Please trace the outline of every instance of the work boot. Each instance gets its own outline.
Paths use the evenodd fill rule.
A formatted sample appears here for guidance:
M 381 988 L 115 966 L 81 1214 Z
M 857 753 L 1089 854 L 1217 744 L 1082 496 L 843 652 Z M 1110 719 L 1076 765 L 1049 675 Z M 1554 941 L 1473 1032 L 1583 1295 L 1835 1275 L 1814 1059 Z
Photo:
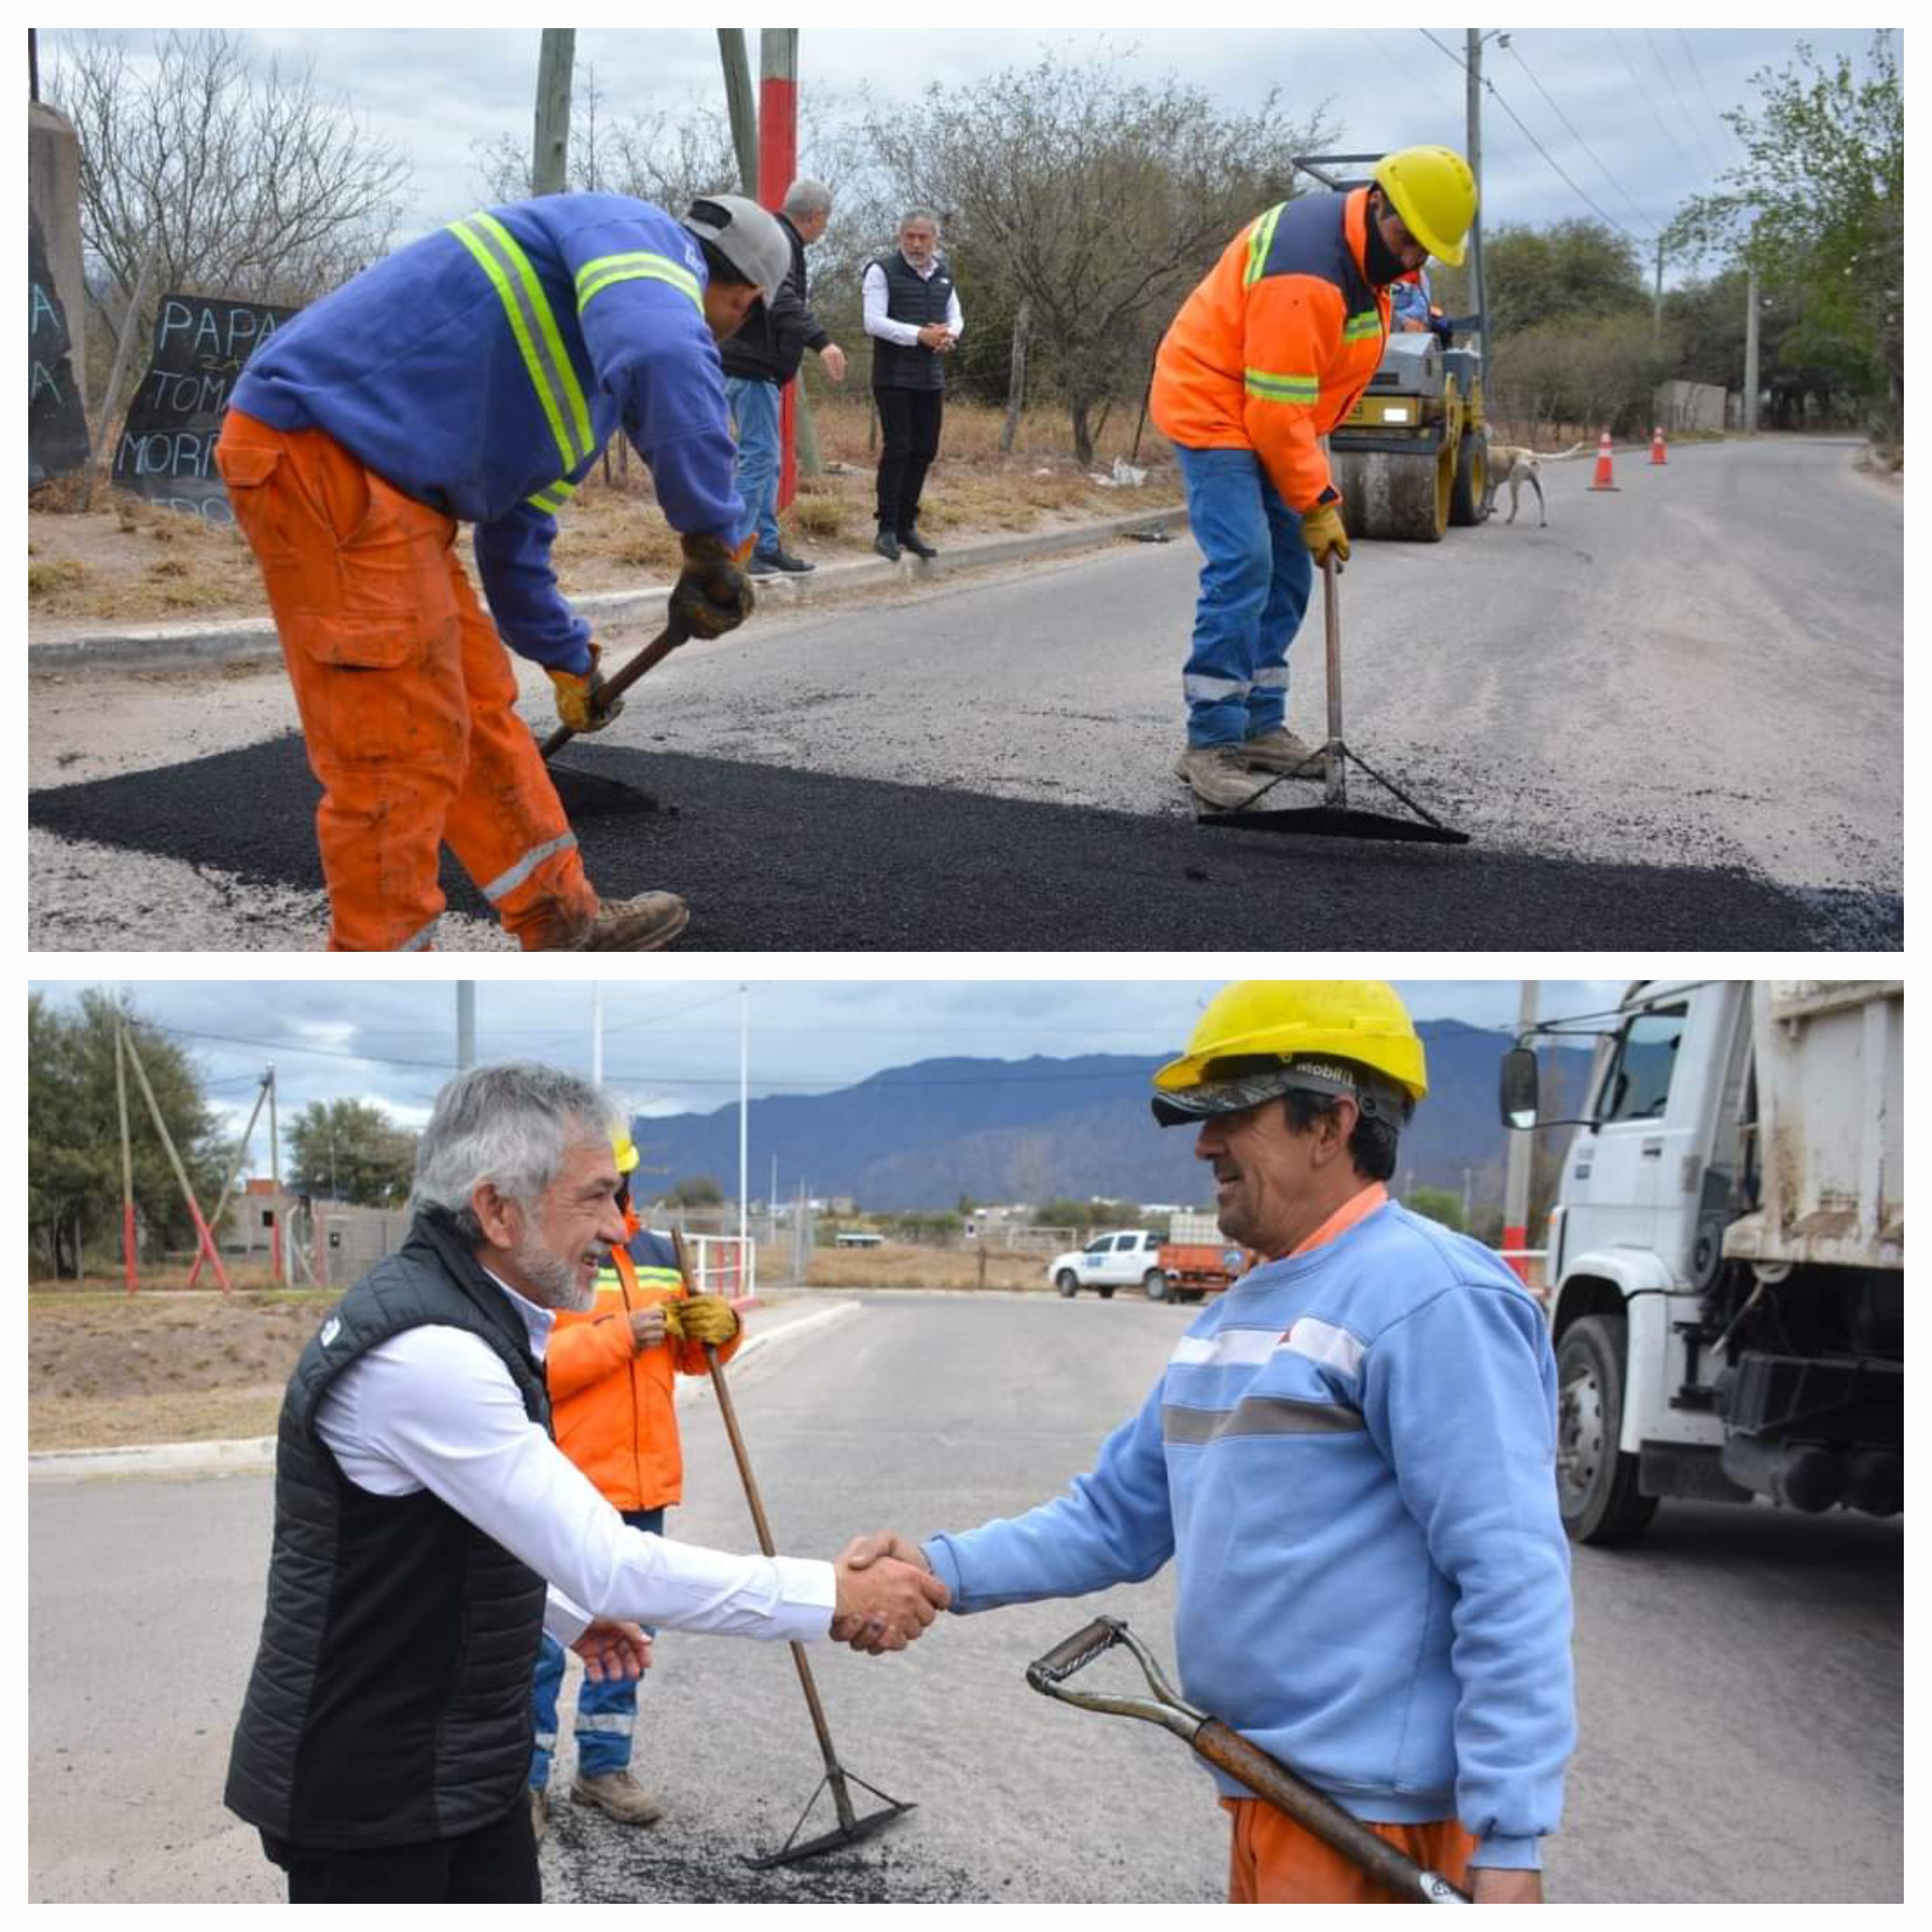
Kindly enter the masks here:
M 1241 748 L 1232 743 L 1187 747 L 1174 764 L 1175 775 L 1189 784 L 1199 802 L 1217 810 L 1238 809 L 1249 804 L 1261 788 L 1242 760 Z
M 893 532 L 882 524 L 879 529 L 872 547 L 875 552 L 890 560 L 896 562 L 900 560 L 902 553 L 899 541 Z
M 1282 726 L 1247 739 L 1240 747 L 1241 759 L 1248 770 L 1287 774 L 1293 778 L 1319 782 L 1325 778 L 1326 763 L 1322 747 L 1311 746 Z
M 930 560 L 938 554 L 936 549 L 929 544 L 914 530 L 900 531 L 898 534 L 898 542 L 904 550 L 922 560 Z
M 540 1844 L 547 1831 L 548 1821 L 546 1795 L 543 1788 L 532 1786 L 527 1788 L 534 1839 Z
M 589 1778 L 580 1772 L 574 1778 L 570 1794 L 574 1802 L 600 1809 L 620 1822 L 638 1826 L 652 1825 L 662 1816 L 662 1808 L 639 1786 L 628 1770 L 620 1770 Z
M 780 572 L 788 574 L 807 574 L 815 569 L 815 564 L 780 548 L 776 551 L 764 554 L 763 560 Z
M 603 902 L 595 916 L 540 950 L 614 951 L 657 950 L 678 936 L 688 922 L 688 908 L 682 898 L 668 892 L 650 892 L 628 900 Z

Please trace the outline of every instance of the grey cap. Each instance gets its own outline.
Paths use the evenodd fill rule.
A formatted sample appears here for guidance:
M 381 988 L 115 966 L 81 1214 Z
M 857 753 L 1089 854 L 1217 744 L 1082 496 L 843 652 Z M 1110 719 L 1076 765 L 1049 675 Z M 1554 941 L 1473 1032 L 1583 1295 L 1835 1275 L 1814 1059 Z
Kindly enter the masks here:
M 697 199 L 682 218 L 682 226 L 717 248 L 747 281 L 758 284 L 768 304 L 775 297 L 792 264 L 790 244 L 775 217 L 746 196 L 719 194 Z
M 1370 1069 L 1351 1063 L 1306 1056 L 1288 1059 L 1250 1059 L 1219 1063 L 1226 1073 L 1189 1089 L 1161 1092 L 1150 1103 L 1156 1120 L 1163 1127 L 1247 1109 L 1296 1089 L 1353 1100 L 1364 1115 L 1386 1120 L 1398 1129 L 1408 1120 L 1413 1105 L 1404 1089 Z

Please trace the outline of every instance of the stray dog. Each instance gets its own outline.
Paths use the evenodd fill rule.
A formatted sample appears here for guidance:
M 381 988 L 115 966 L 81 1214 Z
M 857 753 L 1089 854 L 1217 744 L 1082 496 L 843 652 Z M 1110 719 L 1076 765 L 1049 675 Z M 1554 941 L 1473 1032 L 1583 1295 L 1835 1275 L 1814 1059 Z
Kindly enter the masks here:
M 1540 460 L 1534 452 L 1526 447 L 1492 443 L 1488 452 L 1487 496 L 1484 508 L 1485 517 L 1492 513 L 1501 489 L 1506 482 L 1511 496 L 1511 508 L 1506 522 L 1514 524 L 1516 516 L 1520 488 L 1526 482 L 1534 490 L 1539 508 L 1540 527 L 1547 527 L 1546 511 L 1540 482 Z

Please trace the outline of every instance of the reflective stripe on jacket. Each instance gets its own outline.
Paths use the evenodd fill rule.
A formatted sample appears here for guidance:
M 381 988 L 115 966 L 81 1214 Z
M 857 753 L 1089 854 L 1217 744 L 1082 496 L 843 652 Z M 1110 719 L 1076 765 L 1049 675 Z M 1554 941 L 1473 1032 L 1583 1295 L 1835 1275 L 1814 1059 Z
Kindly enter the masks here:
M 1270 208 L 1237 236 L 1184 305 L 1160 346 L 1150 411 L 1162 434 L 1185 448 L 1252 448 L 1282 498 L 1297 512 L 1306 512 L 1334 485 L 1320 442 L 1352 410 L 1380 362 L 1388 331 L 1389 296 L 1367 283 L 1364 270 L 1367 189 L 1344 195 L 1308 196 Z
M 639 1352 L 632 1347 L 629 1312 L 689 1296 L 668 1240 L 646 1232 L 612 1255 L 613 1266 L 599 1271 L 592 1310 L 558 1312 L 544 1364 L 557 1445 L 619 1510 L 638 1510 L 675 1505 L 681 1501 L 682 1457 L 674 1404 L 674 1375 L 709 1373 L 703 1345 L 671 1340 Z M 729 1360 L 742 1340 L 742 1329 L 718 1351 L 721 1360 Z

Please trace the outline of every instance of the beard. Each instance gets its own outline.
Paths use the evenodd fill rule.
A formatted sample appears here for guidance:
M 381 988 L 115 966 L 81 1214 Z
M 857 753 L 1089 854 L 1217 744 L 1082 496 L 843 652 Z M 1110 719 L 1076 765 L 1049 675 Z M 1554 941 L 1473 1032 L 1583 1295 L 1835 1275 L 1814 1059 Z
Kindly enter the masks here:
M 548 1249 L 532 1233 L 527 1233 L 512 1254 L 514 1264 L 532 1291 L 530 1298 L 543 1307 L 559 1311 L 586 1312 L 595 1306 L 594 1285 L 579 1285 L 578 1264 Z

